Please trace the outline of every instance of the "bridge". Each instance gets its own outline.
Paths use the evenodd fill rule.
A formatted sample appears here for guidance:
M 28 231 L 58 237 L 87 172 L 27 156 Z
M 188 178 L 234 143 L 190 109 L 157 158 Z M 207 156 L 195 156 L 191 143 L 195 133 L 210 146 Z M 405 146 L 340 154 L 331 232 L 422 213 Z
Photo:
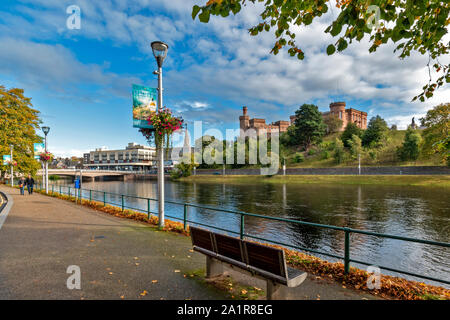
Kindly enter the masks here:
M 82 169 L 82 175 L 83 181 L 89 181 L 110 179 L 129 180 L 135 179 L 137 175 L 144 177 L 156 177 L 156 171 L 155 173 L 147 171 L 130 171 L 108 170 L 94 170 Z M 81 170 L 77 169 L 48 169 L 48 174 L 51 175 L 65 176 L 72 177 L 79 176 Z M 43 175 L 43 169 L 37 171 L 37 175 Z

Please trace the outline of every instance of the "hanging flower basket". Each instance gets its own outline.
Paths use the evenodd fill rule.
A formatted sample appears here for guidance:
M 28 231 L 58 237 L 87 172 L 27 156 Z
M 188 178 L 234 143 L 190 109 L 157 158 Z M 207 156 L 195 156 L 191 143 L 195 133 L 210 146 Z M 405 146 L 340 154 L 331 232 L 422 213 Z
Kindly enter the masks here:
M 44 152 L 40 154 L 40 160 L 44 162 L 52 161 L 54 157 L 50 152 Z
M 154 140 L 156 147 L 163 147 L 168 148 L 170 144 L 170 138 L 173 133 L 181 128 L 183 123 L 183 119 L 181 117 L 177 117 L 172 114 L 171 110 L 167 108 L 163 108 L 160 112 L 155 112 L 150 115 L 147 120 L 149 125 L 153 125 L 153 129 L 143 128 L 139 130 L 144 136 L 150 144 Z
M 17 161 L 13 160 L 14 161 L 8 161 L 8 165 L 11 165 L 16 167 L 17 165 Z

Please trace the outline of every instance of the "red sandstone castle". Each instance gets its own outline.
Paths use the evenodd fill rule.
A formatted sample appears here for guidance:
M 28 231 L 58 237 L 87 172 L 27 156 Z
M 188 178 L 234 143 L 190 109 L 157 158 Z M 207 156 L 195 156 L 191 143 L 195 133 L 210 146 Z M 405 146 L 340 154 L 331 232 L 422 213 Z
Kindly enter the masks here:
M 353 122 L 360 128 L 367 129 L 367 114 L 368 113 L 351 108 L 346 110 L 346 102 L 335 102 L 330 104 L 330 112 L 323 112 L 321 116 L 325 117 L 333 116 L 342 120 L 343 124 L 339 131 L 344 130 L 348 123 Z M 239 117 L 240 123 L 240 128 L 244 131 L 248 129 L 254 129 L 258 135 L 260 130 L 264 130 L 268 133 L 275 132 L 286 132 L 289 126 L 293 124 L 296 118 L 294 115 L 290 116 L 290 121 L 279 120 L 270 124 L 266 124 L 265 119 L 260 119 L 256 118 L 250 119 L 247 113 L 247 107 L 243 106 L 243 115 Z

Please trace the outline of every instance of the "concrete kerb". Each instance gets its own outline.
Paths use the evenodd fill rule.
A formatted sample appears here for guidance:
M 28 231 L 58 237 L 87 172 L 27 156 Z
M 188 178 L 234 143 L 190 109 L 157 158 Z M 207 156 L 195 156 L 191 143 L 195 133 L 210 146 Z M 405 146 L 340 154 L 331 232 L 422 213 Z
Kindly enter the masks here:
M 9 213 L 9 212 L 13 205 L 13 199 L 8 193 L 0 192 L 6 199 L 6 205 L 0 207 L 0 229 L 1 229 Z

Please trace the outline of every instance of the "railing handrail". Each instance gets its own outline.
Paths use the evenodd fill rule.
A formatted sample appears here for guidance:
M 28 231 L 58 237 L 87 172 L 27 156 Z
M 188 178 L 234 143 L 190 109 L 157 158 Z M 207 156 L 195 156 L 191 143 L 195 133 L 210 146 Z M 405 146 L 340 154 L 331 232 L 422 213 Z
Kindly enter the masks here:
M 450 243 L 427 240 L 396 235 L 379 233 L 370 231 L 315 223 L 280 217 L 275 217 L 264 215 L 214 207 L 195 204 L 196 203 L 183 202 L 172 200 L 165 200 L 166 203 L 181 205 L 185 207 L 183 219 L 176 217 L 166 216 L 174 219 L 183 220 L 185 229 L 188 222 L 213 228 L 227 232 L 230 232 L 241 235 L 241 238 L 245 236 L 256 239 L 264 240 L 270 242 L 307 251 L 313 252 L 332 257 L 344 260 L 345 272 L 348 273 L 349 271 L 350 262 L 355 262 L 360 264 L 371 265 L 367 262 L 356 260 L 350 258 L 350 243 L 349 234 L 354 233 L 361 234 L 404 241 L 433 245 L 450 248 Z M 345 232 L 345 251 L 343 257 L 333 254 L 296 246 L 268 239 L 260 238 L 244 233 L 244 221 L 246 216 L 277 221 L 299 224 Z M 241 228 L 240 232 L 233 231 L 193 221 L 187 220 L 187 207 L 193 207 L 203 209 L 236 214 L 241 216 Z M 150 211 L 150 201 L 156 201 L 158 199 L 117 193 L 91 189 L 78 189 L 82 195 L 81 191 L 96 192 L 104 194 L 119 196 L 138 199 L 147 200 L 148 206 L 146 213 L 150 214 L 158 214 Z M 384 269 L 443 283 L 450 284 L 450 281 L 438 279 L 405 271 L 395 269 L 387 267 L 383 267 Z M 131 208 L 122 202 L 121 209 L 128 208 L 145 212 L 145 209 L 135 208 Z M 107 202 L 105 198 L 103 200 L 104 204 L 111 204 L 120 206 L 120 204 Z M 53 186 L 72 188 L 76 188 L 66 185 L 52 185 Z

